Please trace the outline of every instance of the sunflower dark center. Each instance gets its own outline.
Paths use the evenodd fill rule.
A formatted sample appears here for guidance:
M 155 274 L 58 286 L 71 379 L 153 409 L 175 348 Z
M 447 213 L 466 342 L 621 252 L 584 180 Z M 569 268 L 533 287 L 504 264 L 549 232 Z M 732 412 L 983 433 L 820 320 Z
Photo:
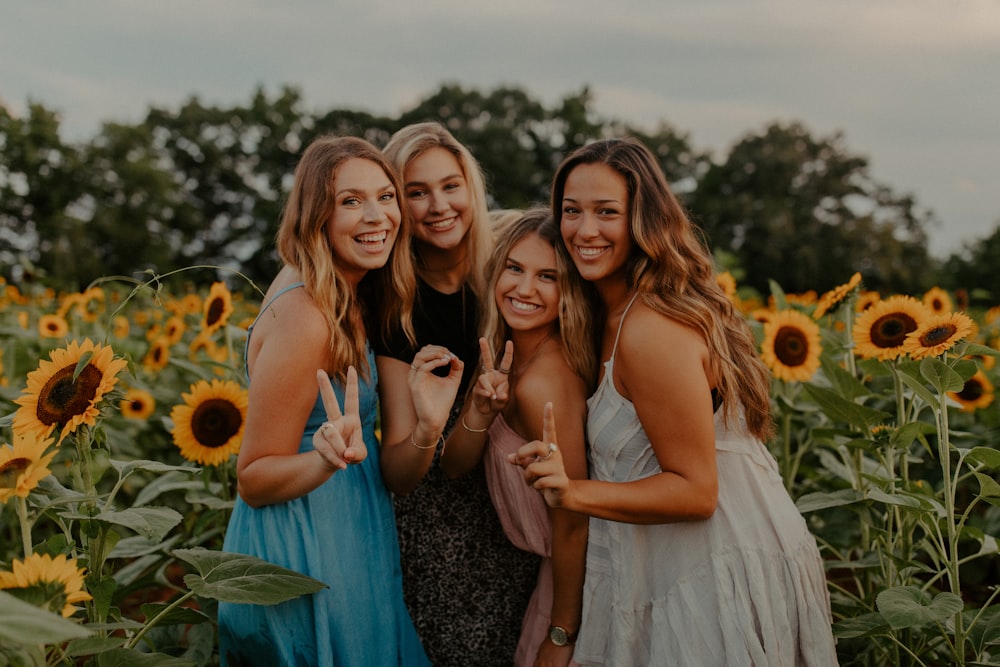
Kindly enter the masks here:
M 234 436 L 238 433 L 242 422 L 242 415 L 239 409 L 228 400 L 215 398 L 204 401 L 194 410 L 191 421 L 192 433 L 199 444 L 205 447 L 214 448 L 223 446 Z
M 17 483 L 17 479 L 20 474 L 27 470 L 31 463 L 30 459 L 19 457 L 10 460 L 0 465 L 0 488 L 14 488 Z
M 103 373 L 91 364 L 88 364 L 74 381 L 73 377 L 76 366 L 71 364 L 53 374 L 41 391 L 38 398 L 37 417 L 44 425 L 65 424 L 73 417 L 83 413 L 90 407 L 101 383 Z
M 224 312 L 225 306 L 223 299 L 219 298 L 214 298 L 209 304 L 207 311 L 206 322 L 209 327 L 217 323 L 221 318 Z
M 973 378 L 967 381 L 961 391 L 957 395 L 963 400 L 969 402 L 976 402 L 984 395 L 984 387 L 978 379 Z
M 152 356 L 154 363 L 159 363 L 163 361 L 164 357 L 165 351 L 163 347 L 158 345 L 154 348 L 152 352 Z
M 775 356 L 786 366 L 791 367 L 802 365 L 808 357 L 809 347 L 808 341 L 804 333 L 799 328 L 786 326 L 780 328 L 775 336 L 774 347 Z
M 880 348 L 895 348 L 903 344 L 907 335 L 918 327 L 917 322 L 910 316 L 904 313 L 894 312 L 877 319 L 871 328 L 871 343 Z
M 144 407 L 144 402 L 141 400 L 135 399 L 137 400 L 132 400 L 129 404 L 130 409 L 136 412 L 142 411 Z
M 949 323 L 934 327 L 929 329 L 920 336 L 920 344 L 924 347 L 932 347 L 947 342 L 951 336 L 957 332 L 957 327 L 953 324 Z

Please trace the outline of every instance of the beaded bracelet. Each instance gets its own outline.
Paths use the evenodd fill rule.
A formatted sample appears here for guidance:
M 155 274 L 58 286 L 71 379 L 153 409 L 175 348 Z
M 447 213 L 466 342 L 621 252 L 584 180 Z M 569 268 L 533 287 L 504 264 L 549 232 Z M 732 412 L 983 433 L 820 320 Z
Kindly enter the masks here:
M 410 444 L 416 448 L 422 450 L 432 449 L 436 448 L 439 443 L 443 445 L 445 441 L 443 434 L 439 435 L 439 438 L 431 445 L 422 446 L 417 444 L 414 437 L 414 431 L 411 431 L 410 438 Z
M 472 433 L 486 433 L 489 429 L 489 425 L 485 428 L 479 429 L 474 429 L 468 426 L 465 419 L 465 416 L 463 416 L 461 422 L 462 425 L 465 430 Z

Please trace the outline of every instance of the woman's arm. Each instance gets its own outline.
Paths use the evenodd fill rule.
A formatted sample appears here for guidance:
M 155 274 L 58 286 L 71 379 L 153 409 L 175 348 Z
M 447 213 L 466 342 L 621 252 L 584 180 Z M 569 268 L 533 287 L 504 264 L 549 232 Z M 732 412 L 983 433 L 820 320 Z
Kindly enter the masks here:
M 525 430 L 529 439 L 544 439 L 545 406 L 547 401 L 554 403 L 551 420 L 559 434 L 559 450 L 566 475 L 572 480 L 586 480 L 588 472 L 585 439 L 586 405 L 586 386 L 560 358 L 556 363 L 543 366 L 536 381 L 526 384 L 524 392 L 519 390 L 516 400 L 518 420 L 523 425 L 536 425 Z M 582 602 L 589 520 L 585 514 L 550 507 L 549 513 L 552 531 L 551 553 L 553 576 L 553 595 L 549 623 L 562 627 L 572 634 L 577 632 L 581 624 Z M 565 667 L 572 657 L 573 645 L 557 646 L 546 639 L 540 646 L 535 663 L 536 667 L 551 666 Z
M 252 335 L 262 342 L 250 362 L 252 379 L 248 393 L 247 419 L 237 465 L 238 491 L 246 503 L 254 507 L 287 501 L 305 495 L 326 481 L 339 468 L 318 451 L 298 452 L 308 418 L 314 407 L 319 393 L 316 369 L 327 369 L 328 361 L 327 349 L 328 329 L 326 321 L 301 289 L 286 294 L 268 310 L 268 316 L 259 320 Z
M 549 505 L 606 519 L 630 523 L 649 524 L 706 519 L 714 513 L 718 493 L 713 412 L 711 398 L 712 383 L 707 374 L 707 346 L 696 332 L 656 313 L 637 301 L 623 327 L 613 368 L 615 385 L 625 398 L 632 401 L 642 427 L 649 439 L 662 472 L 640 480 L 619 483 L 594 480 L 569 480 L 556 458 L 535 462 L 533 457 L 546 454 L 545 442 L 528 443 L 518 454 L 518 463 L 524 467 L 527 479 L 543 492 Z
M 464 366 L 463 362 L 443 347 L 429 345 L 419 350 L 410 364 L 385 356 L 375 357 L 379 373 L 379 397 L 382 429 L 381 470 L 385 484 L 391 492 L 401 495 L 409 494 L 424 476 L 432 463 L 436 446 L 446 427 L 451 408 L 454 403 Z M 438 377 L 431 371 L 446 366 L 450 368 L 447 377 Z
M 449 478 L 454 479 L 465 475 L 481 460 L 487 439 L 487 431 L 497 415 L 508 404 L 509 374 L 513 361 L 513 343 L 507 340 L 503 356 L 494 364 L 492 352 L 486 338 L 479 339 L 483 373 L 479 377 L 460 415 L 459 422 L 449 434 L 444 452 L 440 460 L 441 468 Z

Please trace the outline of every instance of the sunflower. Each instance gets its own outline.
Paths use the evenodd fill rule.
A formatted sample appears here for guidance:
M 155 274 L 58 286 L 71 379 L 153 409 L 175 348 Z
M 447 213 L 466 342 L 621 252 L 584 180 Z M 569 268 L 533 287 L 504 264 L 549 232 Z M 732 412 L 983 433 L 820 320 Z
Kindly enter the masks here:
M 125 418 L 137 420 L 146 420 L 152 415 L 155 409 L 155 400 L 150 393 L 141 389 L 133 388 L 126 391 L 122 399 L 119 404 L 120 410 Z
M 211 382 L 201 381 L 191 387 L 191 393 L 181 394 L 186 403 L 174 406 L 170 416 L 174 423 L 172 433 L 174 441 L 186 459 L 204 465 L 220 465 L 239 451 L 244 428 L 247 405 L 247 391 L 233 381 L 212 380 Z
M 232 296 L 224 282 L 214 282 L 211 287 L 209 294 L 204 303 L 203 331 L 213 332 L 224 326 L 226 322 L 234 310 L 232 303 Z
M 925 306 L 932 312 L 936 314 L 940 314 L 952 312 L 954 308 L 952 300 L 948 293 L 939 287 L 933 287 L 925 293 L 922 300 Z
M 716 275 L 716 282 L 730 300 L 735 302 L 737 288 L 735 279 L 729 271 L 725 271 Z
M 919 360 L 927 357 L 940 355 L 950 349 L 960 340 L 968 337 L 973 330 L 973 321 L 962 312 L 934 314 L 927 318 L 921 326 L 907 335 L 903 347 L 903 351 L 909 354 L 912 359 Z
M 95 286 L 89 288 L 81 294 L 76 305 L 76 311 L 85 322 L 95 322 L 100 312 L 104 311 L 105 294 L 103 289 Z
M 747 316 L 752 320 L 764 324 L 770 321 L 775 315 L 777 311 L 772 308 L 761 307 L 751 311 Z
M 813 314 L 813 318 L 817 320 L 828 312 L 831 312 L 841 305 L 842 303 L 860 283 L 861 279 L 861 273 L 855 272 L 847 283 L 841 285 L 823 294 L 819 301 Z
M 958 392 L 948 392 L 948 396 L 958 402 L 963 412 L 973 412 L 978 409 L 987 407 L 994 402 L 994 387 L 982 370 L 978 370 L 975 374 L 965 382 L 963 389 Z
M 867 310 L 881 300 L 881 296 L 879 292 L 871 290 L 863 290 L 859 292 L 857 300 L 855 304 L 855 312 L 860 313 Z
M 117 315 L 113 318 L 111 327 L 113 336 L 118 339 L 121 340 L 128 338 L 130 330 L 130 325 L 127 317 L 121 315 Z
M 185 295 L 181 301 L 181 306 L 184 314 L 196 314 L 202 311 L 203 305 L 201 297 L 197 294 L 192 292 Z
M 45 451 L 52 443 L 52 438 L 38 438 L 28 435 L 15 434 L 13 445 L 0 445 L 0 503 L 5 503 L 13 496 L 24 498 L 36 487 L 39 481 L 51 474 L 48 466 L 56 454 L 56 449 L 46 455 Z
M 17 318 L 18 324 L 22 330 L 27 330 L 29 327 L 29 314 L 26 310 L 22 310 L 17 313 Z
M 897 358 L 904 353 L 903 346 L 908 334 L 918 329 L 931 316 L 926 307 L 913 297 L 896 295 L 873 305 L 857 317 L 853 329 L 853 337 L 857 352 L 863 358 L 876 358 L 883 361 Z
M 69 327 L 65 318 L 57 314 L 47 314 L 41 316 L 38 323 L 38 327 L 39 335 L 43 338 L 63 338 L 69 334 Z
M 67 347 L 53 350 L 48 361 L 42 360 L 38 369 L 28 374 L 26 387 L 21 397 L 15 400 L 20 407 L 15 414 L 13 424 L 15 430 L 39 438 L 47 436 L 56 428 L 61 428 L 59 442 L 83 424 L 94 425 L 99 412 L 98 404 L 118 381 L 117 375 L 127 364 L 127 360 L 115 358 L 111 347 L 98 345 L 86 338 L 82 344 L 72 341 Z
M 171 345 L 180 341 L 186 329 L 186 325 L 183 318 L 175 315 L 169 318 L 165 324 L 163 330 L 163 334 L 168 340 Z
M 159 371 L 166 367 L 170 357 L 170 342 L 165 336 L 160 336 L 153 341 L 142 361 L 144 367 L 151 372 Z
M 764 339 L 762 343 L 762 359 L 776 378 L 786 381 L 809 381 L 819 367 L 821 350 L 819 327 L 806 315 L 794 309 L 785 309 L 774 314 L 770 320 L 764 323 Z
M 92 596 L 84 590 L 84 578 L 85 570 L 76 566 L 76 561 L 68 558 L 63 554 L 53 557 L 36 553 L 28 556 L 22 561 L 16 559 L 12 561 L 12 571 L 0 571 L 0 588 L 25 601 L 68 618 L 77 610 L 74 604 L 91 600 Z

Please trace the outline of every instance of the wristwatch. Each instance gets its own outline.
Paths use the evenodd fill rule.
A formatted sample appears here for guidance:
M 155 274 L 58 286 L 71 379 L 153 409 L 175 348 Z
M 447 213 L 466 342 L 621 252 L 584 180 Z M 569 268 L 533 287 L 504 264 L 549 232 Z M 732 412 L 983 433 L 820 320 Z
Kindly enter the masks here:
M 572 644 L 575 642 L 577 636 L 577 632 L 571 633 L 565 628 L 557 625 L 550 626 L 548 636 L 550 641 L 557 646 L 564 646 Z

